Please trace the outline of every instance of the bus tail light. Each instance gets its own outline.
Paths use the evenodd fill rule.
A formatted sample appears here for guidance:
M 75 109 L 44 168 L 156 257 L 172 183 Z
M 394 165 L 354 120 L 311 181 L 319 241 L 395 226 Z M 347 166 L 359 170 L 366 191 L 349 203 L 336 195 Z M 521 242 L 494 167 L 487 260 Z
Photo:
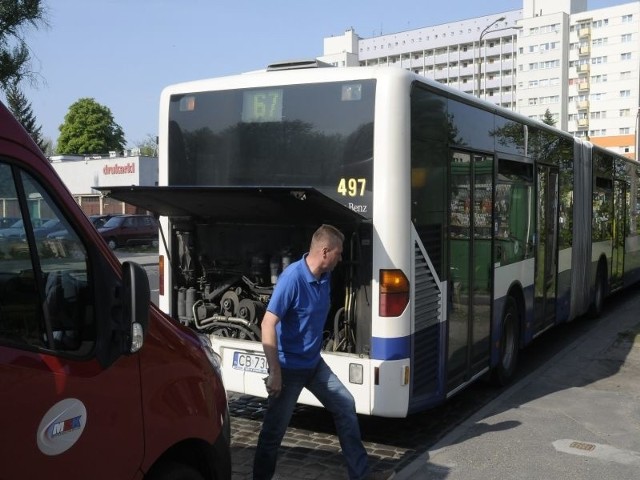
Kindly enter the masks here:
M 380 270 L 379 295 L 379 315 L 383 317 L 391 317 L 398 316 L 402 314 L 409 302 L 409 281 L 402 271 L 394 269 L 395 270 Z
M 159 268 L 158 272 L 159 280 L 158 285 L 159 291 L 159 295 L 164 295 L 164 255 L 159 255 L 158 264 L 158 268 Z

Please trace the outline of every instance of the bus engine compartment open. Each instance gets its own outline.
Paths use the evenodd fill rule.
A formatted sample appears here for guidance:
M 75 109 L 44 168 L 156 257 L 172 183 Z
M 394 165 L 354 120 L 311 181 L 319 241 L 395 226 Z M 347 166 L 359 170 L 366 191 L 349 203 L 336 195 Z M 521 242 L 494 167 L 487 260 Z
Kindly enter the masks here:
M 166 253 L 172 289 L 163 294 L 170 299 L 166 309 L 171 316 L 184 325 L 210 335 L 257 342 L 261 341 L 261 322 L 278 277 L 289 264 L 298 260 L 308 251 L 313 233 L 322 224 L 332 224 L 344 234 L 342 259 L 331 274 L 331 305 L 324 329 L 323 350 L 369 356 L 371 333 L 372 228 L 371 220 L 313 187 L 258 187 L 252 186 L 208 187 L 186 186 L 132 186 L 96 187 L 106 195 L 145 209 L 160 217 L 160 253 Z
M 313 232 L 319 225 L 282 224 L 277 222 L 248 224 L 208 222 L 179 218 L 171 221 L 171 272 L 176 287 L 171 291 L 174 316 L 182 323 L 207 334 L 260 342 L 261 338 L 260 324 L 275 285 L 281 272 L 308 251 Z M 326 223 L 331 223 L 341 229 L 345 236 L 342 259 L 332 273 L 331 306 L 324 330 L 323 350 L 349 353 L 368 354 L 369 348 L 370 328 L 364 320 L 370 315 L 370 284 L 364 279 L 371 278 L 371 227 L 366 225 L 345 228 L 328 218 Z

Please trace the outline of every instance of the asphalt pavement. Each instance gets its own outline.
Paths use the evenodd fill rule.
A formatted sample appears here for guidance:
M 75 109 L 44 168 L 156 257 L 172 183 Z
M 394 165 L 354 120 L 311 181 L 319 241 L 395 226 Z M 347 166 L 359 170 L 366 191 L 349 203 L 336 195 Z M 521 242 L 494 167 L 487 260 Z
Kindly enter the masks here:
M 525 378 L 503 392 L 500 396 L 457 427 L 424 454 L 396 474 L 395 480 L 459 480 L 515 479 L 520 480 L 574 479 L 589 480 L 640 478 L 640 314 L 640 287 L 634 287 L 616 301 L 615 313 L 605 314 L 590 331 Z
M 640 314 L 640 286 L 635 286 L 615 299 L 615 307 L 603 315 L 589 331 L 526 377 L 505 390 L 502 394 L 459 425 L 426 452 L 395 474 L 394 480 L 509 480 L 565 480 L 640 479 Z M 157 255 L 141 253 L 121 257 L 144 265 L 157 265 Z

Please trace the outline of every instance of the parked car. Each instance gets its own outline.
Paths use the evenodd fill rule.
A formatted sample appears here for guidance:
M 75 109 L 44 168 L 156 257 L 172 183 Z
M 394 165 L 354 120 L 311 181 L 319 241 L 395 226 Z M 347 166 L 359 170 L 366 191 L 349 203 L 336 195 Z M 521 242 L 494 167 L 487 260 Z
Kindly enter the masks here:
M 59 219 L 52 219 L 46 221 L 39 227 L 33 228 L 34 238 L 39 239 L 46 238 L 48 234 L 54 231 L 58 230 L 63 226 Z M 20 237 L 20 238 L 24 239 L 26 236 L 24 231 Z
M 0 217 L 0 229 L 8 228 L 9 227 L 21 219 L 18 217 Z
M 25 230 L 24 227 L 24 223 L 22 219 L 19 219 L 9 227 L 0 229 L 0 238 L 23 238 Z M 35 228 L 41 227 L 48 219 L 31 219 L 32 226 Z
M 149 245 L 158 246 L 158 225 L 156 219 L 150 215 L 119 215 L 110 219 L 101 227 L 97 229 L 112 249 L 125 246 L 151 244 Z
M 114 217 L 114 215 L 108 214 L 101 215 L 92 215 L 88 218 L 96 229 L 101 227 L 110 219 Z M 47 238 L 52 239 L 65 239 L 69 238 L 69 233 L 66 229 L 62 228 L 47 234 Z
M 89 219 L 94 226 L 95 228 L 99 228 L 103 226 L 107 221 L 115 216 L 116 215 L 108 214 L 95 214 L 97 215 L 93 215 L 89 216 Z

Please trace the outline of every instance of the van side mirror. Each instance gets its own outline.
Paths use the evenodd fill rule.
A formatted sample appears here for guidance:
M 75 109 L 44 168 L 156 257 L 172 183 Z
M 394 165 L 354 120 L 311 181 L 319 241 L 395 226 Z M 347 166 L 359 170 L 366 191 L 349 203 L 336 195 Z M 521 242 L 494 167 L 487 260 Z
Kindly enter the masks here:
M 123 346 L 124 351 L 121 353 L 134 353 L 141 349 L 144 341 L 144 335 L 147 329 L 149 316 L 150 290 L 148 277 L 143 267 L 134 262 L 124 262 L 122 265 L 122 271 L 123 287 L 122 291 L 123 313 L 125 323 L 130 329 L 130 335 L 126 336 L 127 340 Z

